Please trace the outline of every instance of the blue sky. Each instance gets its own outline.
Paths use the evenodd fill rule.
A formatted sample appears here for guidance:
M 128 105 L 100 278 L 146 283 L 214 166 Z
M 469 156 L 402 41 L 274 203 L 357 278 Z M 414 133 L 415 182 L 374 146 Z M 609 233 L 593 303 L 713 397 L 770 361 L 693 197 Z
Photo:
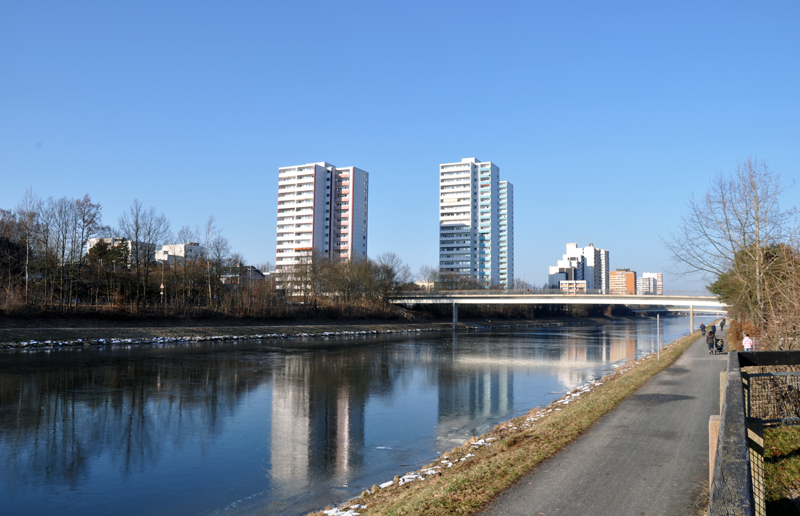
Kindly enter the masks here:
M 737 160 L 756 155 L 791 183 L 800 173 L 800 5 L 796 2 L 150 2 L 2 2 L 0 16 L 0 208 L 14 208 L 29 186 L 41 197 L 81 197 L 87 193 L 103 206 L 104 222 L 113 226 L 135 198 L 167 215 L 175 232 L 183 225 L 200 226 L 213 213 L 231 243 L 250 263 L 274 262 L 278 167 L 321 161 L 362 168 L 370 173 L 370 256 L 393 250 L 414 269 L 438 263 L 438 164 L 473 156 L 499 165 L 501 178 L 515 183 L 516 275 L 539 285 L 571 240 L 610 249 L 611 268 L 669 272 L 672 265 L 659 237 L 678 227 L 689 195 L 704 193 L 713 175 L 734 170 Z M 696 289 L 696 283 L 666 274 L 665 289 Z M 798 205 L 800 190 L 794 186 L 783 204 Z

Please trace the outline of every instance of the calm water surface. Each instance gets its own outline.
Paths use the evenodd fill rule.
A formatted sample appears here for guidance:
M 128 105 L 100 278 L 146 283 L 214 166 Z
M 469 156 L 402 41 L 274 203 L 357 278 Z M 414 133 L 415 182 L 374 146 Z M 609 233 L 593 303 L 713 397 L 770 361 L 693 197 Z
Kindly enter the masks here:
M 308 341 L 309 349 L 279 349 L 274 341 L 258 341 L 0 353 L 0 514 L 121 515 L 208 515 L 301 514 L 341 500 L 415 468 L 499 422 L 549 402 L 573 388 L 657 347 L 656 321 L 640 320 L 464 334 L 422 334 L 418 336 L 341 338 Z M 665 344 L 688 332 L 687 318 L 666 318 L 661 320 L 661 340 Z

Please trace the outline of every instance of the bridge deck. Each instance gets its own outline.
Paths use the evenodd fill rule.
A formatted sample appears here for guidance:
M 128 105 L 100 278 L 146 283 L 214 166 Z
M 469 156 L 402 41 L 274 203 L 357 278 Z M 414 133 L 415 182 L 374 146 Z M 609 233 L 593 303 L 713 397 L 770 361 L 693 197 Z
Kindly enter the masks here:
M 426 293 L 413 292 L 393 296 L 389 301 L 393 303 L 409 305 L 420 304 L 574 304 L 609 305 L 658 306 L 709 308 L 724 310 L 728 307 L 715 296 L 637 295 L 579 294 L 574 295 L 566 294 L 536 294 L 464 292 L 452 293 L 437 292 L 433 293 Z

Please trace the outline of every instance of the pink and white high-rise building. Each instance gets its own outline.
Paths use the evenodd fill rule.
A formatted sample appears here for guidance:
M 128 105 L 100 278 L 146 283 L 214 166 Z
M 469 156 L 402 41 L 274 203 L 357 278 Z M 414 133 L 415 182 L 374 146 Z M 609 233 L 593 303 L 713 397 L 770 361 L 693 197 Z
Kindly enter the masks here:
M 367 256 L 368 232 L 368 209 L 369 173 L 355 167 L 338 168 L 324 161 L 299 166 L 281 167 L 279 171 L 276 258 L 276 271 L 289 270 L 315 249 L 321 256 L 333 260 L 350 259 Z

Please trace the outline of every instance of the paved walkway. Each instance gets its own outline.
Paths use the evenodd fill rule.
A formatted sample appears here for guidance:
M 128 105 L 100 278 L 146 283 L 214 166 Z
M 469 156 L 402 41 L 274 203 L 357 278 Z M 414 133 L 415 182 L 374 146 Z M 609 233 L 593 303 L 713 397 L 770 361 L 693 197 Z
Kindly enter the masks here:
M 727 355 L 709 355 L 704 338 L 700 338 L 671 366 L 657 375 L 570 446 L 523 478 L 502 494 L 481 514 L 486 515 L 642 516 L 663 515 L 693 515 L 693 506 L 708 485 L 708 421 L 710 415 L 719 413 L 719 373 L 726 368 Z

